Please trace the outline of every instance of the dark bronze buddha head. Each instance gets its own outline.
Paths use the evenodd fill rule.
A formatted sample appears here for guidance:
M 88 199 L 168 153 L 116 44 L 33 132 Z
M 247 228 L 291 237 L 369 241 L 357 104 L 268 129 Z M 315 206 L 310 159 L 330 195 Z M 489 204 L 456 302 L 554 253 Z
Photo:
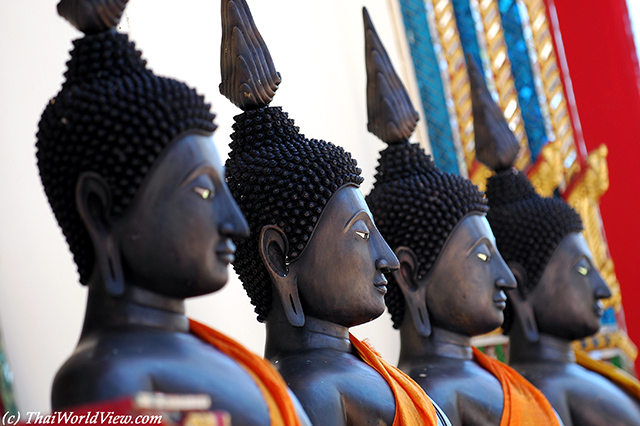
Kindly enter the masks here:
M 395 327 L 399 329 L 405 319 L 405 305 L 409 308 L 413 322 L 421 335 L 428 336 L 433 326 L 467 335 L 473 335 L 491 331 L 503 322 L 502 312 L 506 298 L 503 289 L 514 284 L 514 280 L 496 249 L 494 239 L 485 217 L 488 209 L 483 194 L 469 180 L 440 170 L 419 145 L 408 142 L 418 118 L 402 82 L 398 78 L 367 14 L 365 13 L 366 57 L 368 79 L 367 92 L 369 119 L 369 130 L 389 145 L 381 154 L 374 187 L 367 199 L 380 230 L 400 260 L 400 269 L 389 278 L 389 293 L 385 299 Z
M 374 188 L 367 198 L 378 227 L 400 260 L 400 270 L 391 277 L 386 302 L 396 328 L 400 327 L 405 317 L 405 304 L 409 307 L 413 318 L 422 334 L 428 335 L 431 325 L 466 335 L 474 335 L 491 331 L 502 324 L 505 299 L 504 289 L 515 286 L 515 281 L 496 248 L 494 238 L 485 216 L 488 209 L 482 193 L 468 179 L 441 171 L 417 144 L 401 143 L 391 145 L 381 152 Z
M 220 288 L 227 280 L 226 266 L 232 259 L 234 250 L 230 238 L 246 233 L 246 224 L 225 185 L 222 166 L 211 136 L 215 129 L 209 103 L 183 82 L 157 76 L 148 68 L 128 36 L 114 31 L 127 1 L 113 0 L 104 8 L 94 2 L 62 1 L 58 7 L 59 12 L 86 35 L 75 41 L 62 89 L 49 103 L 42 115 L 37 136 L 37 156 L 42 182 L 53 211 L 72 251 L 83 284 L 87 284 L 95 274 L 101 275 L 109 293 L 115 295 L 123 294 L 125 282 L 170 296 L 180 298 L 212 292 Z
M 235 117 L 229 158 L 226 163 L 229 186 L 249 224 L 252 236 L 238 244 L 238 258 L 233 265 L 256 308 L 259 322 L 265 321 L 271 309 L 273 284 L 292 325 L 304 325 L 304 314 L 349 326 L 368 321 L 380 315 L 384 310 L 383 296 L 386 282 L 382 272 L 397 265 L 397 261 L 375 227 L 366 203 L 358 188 L 363 179 L 355 159 L 342 148 L 326 141 L 306 138 L 281 107 L 268 107 L 280 81 L 266 46 L 256 27 L 246 4 L 238 1 L 238 5 L 223 12 L 223 47 L 221 92 L 245 112 Z
M 525 174 L 512 167 L 518 152 L 518 144 L 498 107 L 491 98 L 482 76 L 473 60 L 468 58 L 472 94 L 477 155 L 478 160 L 497 173 L 488 180 L 486 193 L 490 209 L 487 217 L 495 235 L 499 250 L 513 272 L 518 282 L 518 290 L 511 292 L 503 328 L 508 334 L 516 314 L 528 340 L 537 340 L 539 332 L 570 340 L 586 337 L 598 331 L 602 312 L 600 299 L 610 297 L 610 292 L 593 263 L 590 251 L 581 233 L 583 227 L 581 217 L 560 197 L 545 198 L 537 193 Z

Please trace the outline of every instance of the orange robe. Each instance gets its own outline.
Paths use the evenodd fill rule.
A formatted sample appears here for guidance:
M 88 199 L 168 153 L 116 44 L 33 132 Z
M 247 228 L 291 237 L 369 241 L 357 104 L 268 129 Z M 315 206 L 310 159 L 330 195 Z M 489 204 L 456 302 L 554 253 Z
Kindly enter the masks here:
M 357 353 L 363 361 L 380 373 L 392 389 L 395 398 L 396 408 L 393 426 L 428 426 L 437 424 L 437 417 L 435 409 L 429 398 L 421 387 L 402 371 L 383 360 L 380 355 L 373 350 L 370 346 L 365 343 L 360 341 L 350 334 L 350 340 Z
M 299 421 L 285 381 L 269 362 L 247 350 L 241 344 L 209 327 L 198 322 L 190 319 L 190 329 L 192 333 L 204 341 L 210 344 L 239 363 L 253 378 L 260 389 L 268 405 L 272 426 L 300 426 Z
M 574 350 L 576 357 L 576 362 L 583 367 L 601 375 L 613 382 L 628 393 L 633 396 L 636 400 L 640 401 L 640 383 L 638 379 L 621 369 L 616 367 L 613 365 L 603 361 L 593 359 L 584 351 L 578 349 Z
M 486 355 L 474 347 L 473 351 L 475 359 L 479 364 L 498 379 L 502 387 L 504 398 L 504 406 L 500 426 L 516 425 L 527 426 L 552 425 L 556 426 L 560 424 L 551 405 L 543 394 L 521 375 L 507 365 Z

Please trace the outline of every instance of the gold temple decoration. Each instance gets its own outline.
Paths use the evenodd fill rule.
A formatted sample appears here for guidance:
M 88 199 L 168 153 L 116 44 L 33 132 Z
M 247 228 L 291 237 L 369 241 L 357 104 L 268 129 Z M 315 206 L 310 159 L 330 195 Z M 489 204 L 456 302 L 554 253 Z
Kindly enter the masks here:
M 603 355 L 596 358 L 607 358 L 608 353 L 615 352 L 615 348 L 621 350 L 631 361 L 638 357 L 638 351 L 637 347 L 622 330 L 617 329 L 607 330 L 609 329 L 604 329 L 595 336 L 579 341 L 575 341 L 573 345 L 575 349 L 580 349 L 591 353 L 595 351 L 600 351 Z
M 589 154 L 581 171 L 575 174 L 564 195 L 567 201 L 582 217 L 584 228 L 583 234 L 591 250 L 595 265 L 611 289 L 612 297 L 604 301 L 605 308 L 613 308 L 616 313 L 622 309 L 622 301 L 619 282 L 615 273 L 614 264 L 609 252 L 599 208 L 599 200 L 609 187 L 608 169 L 607 160 L 608 149 L 604 144 L 600 147 Z M 588 351 L 615 348 L 622 350 L 631 361 L 637 357 L 637 348 L 624 332 L 617 328 L 604 327 L 597 335 L 576 343 L 577 346 Z
M 462 154 L 458 159 L 459 167 L 463 176 L 471 172 L 475 156 L 473 133 L 473 123 L 471 109 L 470 89 L 462 46 L 456 24 L 453 5 L 451 0 L 425 0 L 425 7 L 433 42 L 438 45 L 439 49 L 435 49 L 438 60 L 441 64 L 441 76 L 446 96 L 451 100 L 448 107 L 448 111 L 452 122 L 452 132 L 455 146 Z
M 450 91 L 457 117 L 458 133 L 464 154 L 464 158 L 467 170 L 471 172 L 475 157 L 475 149 L 469 80 L 462 47 L 457 29 L 452 0 L 426 0 L 432 3 L 433 19 L 442 51 L 443 58 L 446 62 Z
M 531 61 L 532 69 L 542 86 L 538 93 L 544 102 L 545 119 L 549 120 L 552 133 L 555 137 L 555 142 L 550 142 L 543 150 L 538 161 L 543 164 L 537 164 L 530 178 L 541 195 L 550 196 L 555 188 L 559 187 L 563 189 L 564 183 L 570 181 L 572 176 L 580 169 L 576 158 L 576 149 L 574 137 L 560 73 L 554 46 L 546 13 L 546 7 L 543 0 L 518 0 L 525 6 L 528 16 L 533 42 L 531 46 L 535 60 Z
M 536 162 L 528 174 L 529 179 L 540 195 L 546 197 L 552 196 L 555 190 L 560 187 L 564 186 L 564 179 L 565 171 L 564 164 L 559 141 L 554 141 L 546 144 L 542 149 Z

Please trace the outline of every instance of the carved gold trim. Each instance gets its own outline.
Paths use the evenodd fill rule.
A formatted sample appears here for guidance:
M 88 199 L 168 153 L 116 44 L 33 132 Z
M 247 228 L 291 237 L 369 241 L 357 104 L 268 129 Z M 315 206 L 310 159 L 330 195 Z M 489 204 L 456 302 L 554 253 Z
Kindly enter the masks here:
M 542 149 L 538 158 L 533 168 L 528 174 L 530 181 L 540 195 L 546 197 L 551 197 L 559 186 L 563 185 L 565 172 L 560 143 L 556 141 L 547 143 Z
M 543 98 L 548 114 L 544 114 L 550 122 L 555 141 L 546 147 L 539 160 L 543 163 L 551 161 L 550 165 L 536 167 L 535 174 L 530 176 L 532 182 L 537 182 L 540 186 L 535 186 L 542 195 L 548 196 L 554 191 L 548 187 L 554 185 L 563 189 L 564 183 L 570 181 L 572 176 L 580 169 L 576 158 L 576 147 L 563 87 L 554 46 L 546 13 L 546 7 L 543 0 L 518 0 L 526 9 L 533 40 L 532 47 L 534 51 L 530 52 L 531 64 L 534 74 L 541 84 L 542 90 L 537 94 Z M 558 167 L 558 162 L 562 162 L 562 168 Z

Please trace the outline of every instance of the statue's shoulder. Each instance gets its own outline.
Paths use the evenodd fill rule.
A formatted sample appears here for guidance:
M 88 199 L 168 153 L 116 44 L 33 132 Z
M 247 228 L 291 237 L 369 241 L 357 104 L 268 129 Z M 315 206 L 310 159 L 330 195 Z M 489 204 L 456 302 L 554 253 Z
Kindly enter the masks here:
M 338 385 L 339 369 L 332 361 L 334 357 L 324 351 L 318 350 L 311 350 L 288 355 L 279 359 L 273 364 L 285 381 L 304 409 L 312 423 L 330 424 L 339 426 L 346 425 L 342 403 L 342 396 Z
M 592 422 L 597 420 L 603 424 L 613 424 L 640 425 L 640 401 L 629 394 L 605 377 L 595 372 L 590 371 L 579 365 L 573 363 L 568 371 L 564 386 L 569 407 L 575 424 L 597 424 Z
M 563 419 L 572 419 L 570 424 L 579 425 L 606 424 L 621 424 L 635 426 L 640 426 L 640 402 L 632 397 L 606 378 L 599 374 L 588 370 L 575 363 L 533 363 L 513 366 L 527 379 L 542 392 Z
M 195 337 L 184 333 L 171 333 L 156 331 L 117 330 L 105 332 L 95 332 L 81 338 L 75 350 L 58 371 L 54 379 L 52 390 L 52 408 L 82 404 L 87 402 L 114 398 L 146 390 L 153 390 L 153 373 L 158 365 L 170 365 L 171 361 L 181 359 L 186 352 L 199 352 L 201 344 Z
M 237 360 L 225 354 L 192 334 L 179 332 L 146 331 L 141 334 L 133 330 L 91 335 L 81 340 L 73 354 L 60 369 L 55 377 L 52 392 L 52 405 L 54 409 L 74 406 L 94 401 L 113 399 L 128 395 L 134 395 L 141 391 L 172 393 L 184 393 L 185 388 L 194 394 L 209 394 L 214 402 L 212 408 L 229 412 L 234 419 L 234 425 L 265 425 L 269 423 L 268 407 L 264 396 L 254 379 Z
M 353 425 L 365 424 L 373 418 L 393 421 L 395 410 L 395 400 L 390 387 L 379 373 L 353 354 L 330 350 L 315 349 L 298 353 L 280 359 L 275 365 L 304 408 L 313 423 L 339 425 L 348 423 Z
M 445 411 L 453 424 L 463 424 L 463 417 L 475 424 L 469 419 L 490 418 L 496 424 L 500 422 L 503 405 L 503 393 L 501 385 L 498 380 L 475 361 L 444 357 L 423 358 L 422 362 L 403 366 L 403 370 L 424 389 L 427 394 Z
M 52 385 L 52 409 L 56 409 L 75 406 L 95 401 L 112 399 L 125 395 L 148 389 L 150 382 L 147 378 L 146 369 L 132 358 L 126 356 L 120 356 L 118 349 L 114 347 L 109 351 L 95 339 L 91 338 L 82 340 L 74 352 L 57 372 Z

